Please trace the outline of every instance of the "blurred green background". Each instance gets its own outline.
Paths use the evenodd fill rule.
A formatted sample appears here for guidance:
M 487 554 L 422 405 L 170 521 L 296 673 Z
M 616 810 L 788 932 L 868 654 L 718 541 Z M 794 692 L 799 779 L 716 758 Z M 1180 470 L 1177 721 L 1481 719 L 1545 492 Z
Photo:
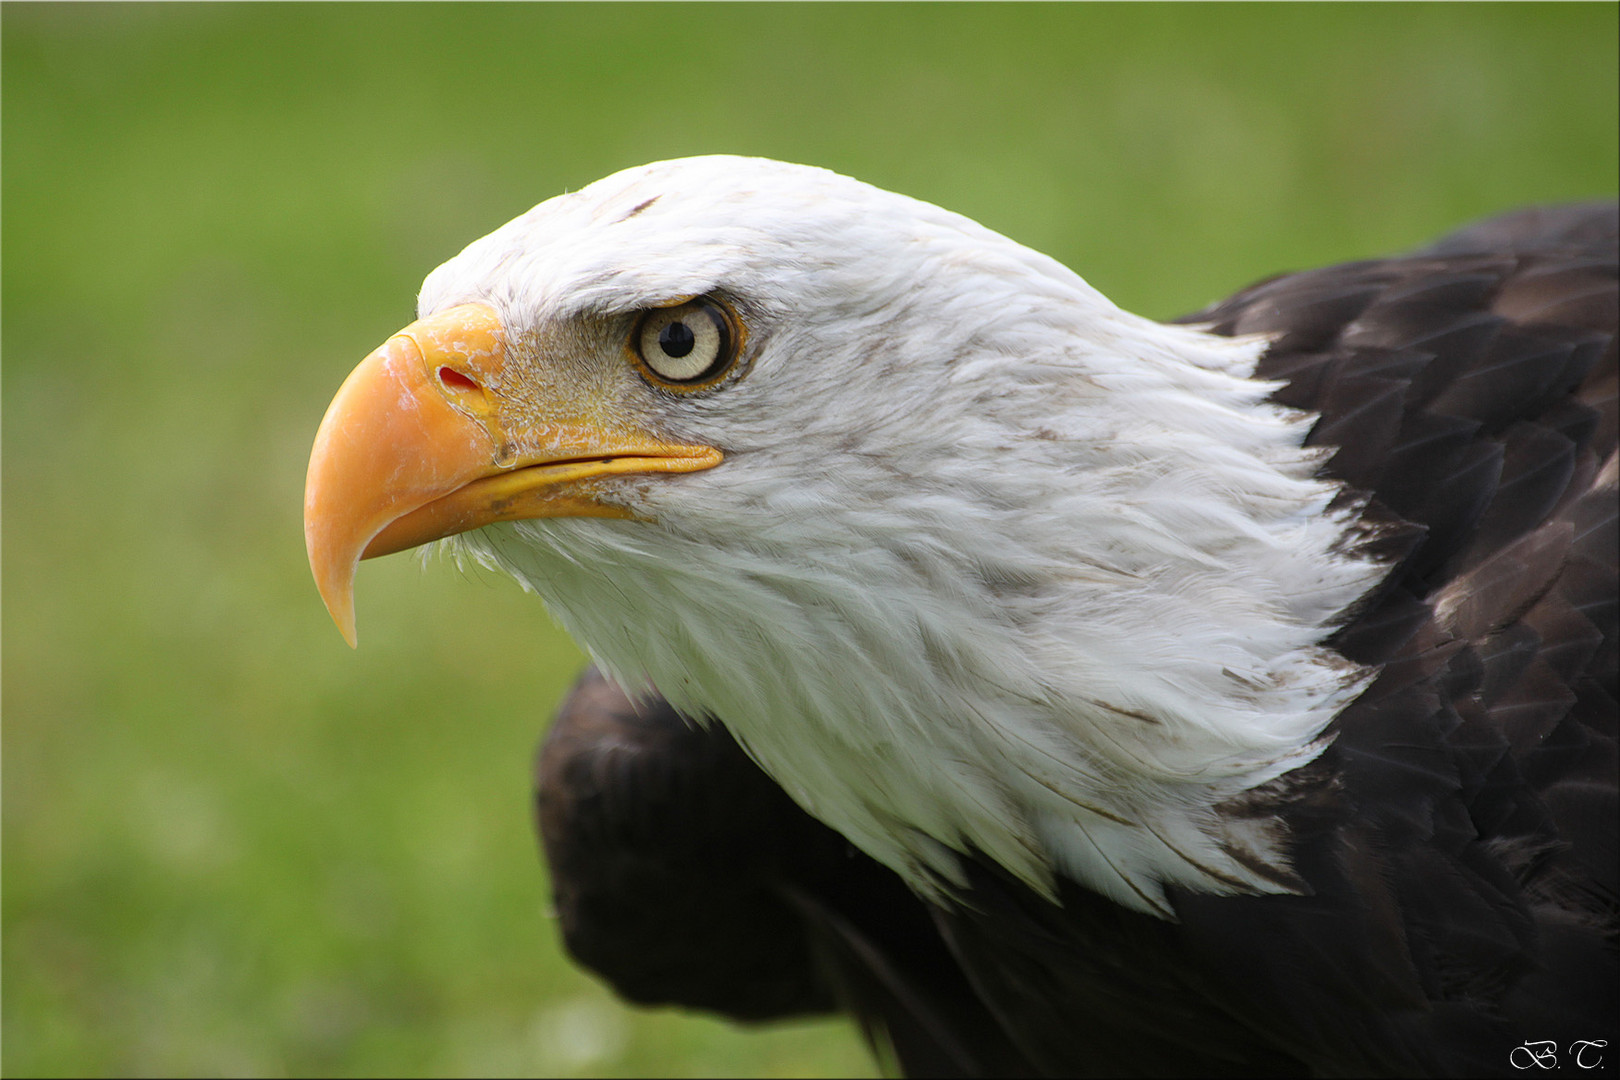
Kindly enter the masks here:
M 548 196 L 645 160 L 722 150 L 817 163 L 959 210 L 1066 261 L 1125 306 L 1168 318 L 1272 272 L 1411 247 L 1475 216 L 1526 203 L 1614 193 L 1616 186 L 1616 5 L 1134 6 L 6 5 L 0 13 L 3 131 L 4 1072 L 8 1075 L 869 1074 L 875 1069 L 848 1026 L 832 1021 L 747 1031 L 678 1013 L 628 1011 L 559 953 L 529 826 L 527 761 L 552 708 L 583 662 L 536 602 L 505 581 L 399 556 L 365 565 L 359 578 L 360 651 L 346 649 L 319 603 L 305 566 L 299 513 L 306 452 L 327 400 L 351 365 L 409 319 L 422 275 L 466 243 Z

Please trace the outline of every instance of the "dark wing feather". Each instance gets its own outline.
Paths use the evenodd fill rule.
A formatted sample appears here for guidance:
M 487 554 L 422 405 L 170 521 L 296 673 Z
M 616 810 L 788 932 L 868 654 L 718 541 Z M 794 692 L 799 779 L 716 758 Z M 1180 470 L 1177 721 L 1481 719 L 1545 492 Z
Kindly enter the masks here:
M 862 1018 L 870 1037 L 913 1075 L 954 1076 L 1031 1072 L 991 1019 L 933 929 L 927 907 L 892 874 L 799 808 L 748 758 L 723 727 L 691 725 L 660 698 L 635 703 L 592 668 L 575 686 L 543 744 L 536 765 L 538 823 L 552 877 L 557 916 L 568 951 L 633 1003 L 704 1009 L 747 1022 L 845 1009 Z
M 685 725 L 661 700 L 637 707 L 593 670 L 576 686 L 545 741 L 536 765 L 537 812 L 565 943 L 579 962 L 606 975 L 621 995 L 642 1005 L 677 1002 L 747 1020 L 831 1011 L 836 1003 L 821 981 L 808 976 L 814 964 L 800 917 L 776 895 L 775 883 L 799 856 L 821 855 L 842 842 L 809 820 L 723 736 L 689 739 Z
M 1424 1007 L 1388 1014 L 1375 1033 L 1411 1051 L 1365 1064 L 1402 1071 L 1509 1071 L 1509 1050 L 1528 1038 L 1606 1038 L 1617 1010 L 1616 769 L 1616 323 L 1617 319 L 1616 206 L 1612 203 L 1517 213 L 1464 230 L 1412 257 L 1296 275 L 1259 286 L 1194 317 L 1224 332 L 1286 330 L 1289 291 L 1304 285 L 1317 293 L 1335 277 L 1368 302 L 1340 333 L 1295 351 L 1278 344 L 1262 362 L 1262 376 L 1305 363 L 1324 372 L 1317 395 L 1285 386 L 1278 399 L 1323 413 L 1310 441 L 1343 446 L 1328 470 L 1371 495 L 1374 514 L 1392 514 L 1425 530 L 1377 600 L 1340 631 L 1336 644 L 1352 659 L 1385 666 L 1378 682 L 1340 717 L 1330 757 L 1351 813 L 1342 824 L 1309 840 L 1368 864 L 1348 885 L 1345 919 L 1368 918 L 1356 902 L 1390 882 L 1396 903 L 1387 913 L 1425 998 Z M 1388 418 L 1355 414 L 1354 402 L 1388 399 L 1390 381 L 1406 381 L 1393 439 Z M 1366 455 L 1368 441 L 1386 444 L 1383 455 Z M 1199 901 L 1210 912 L 1236 905 Z
M 1367 546 L 1391 562 L 1391 573 L 1332 639 L 1345 656 L 1382 669 L 1372 687 L 1339 717 L 1330 751 L 1229 809 L 1285 823 L 1308 895 L 1223 897 L 1176 892 L 1176 924 L 1127 911 L 1067 881 L 1056 907 L 980 860 L 959 906 L 925 908 L 884 871 L 797 810 L 718 728 L 689 728 L 658 701 L 635 709 L 590 677 L 574 695 L 541 755 L 541 816 L 567 942 L 633 1000 L 676 1002 L 752 1019 L 839 1006 L 855 1011 L 911 1073 L 1091 1074 L 1512 1073 L 1509 1051 L 1526 1040 L 1613 1038 L 1617 983 L 1617 802 L 1616 204 L 1525 210 L 1468 227 L 1410 256 L 1275 277 L 1189 318 L 1221 334 L 1272 334 L 1259 375 L 1282 382 L 1276 401 L 1320 414 L 1310 441 L 1338 448 L 1325 469 L 1366 499 Z

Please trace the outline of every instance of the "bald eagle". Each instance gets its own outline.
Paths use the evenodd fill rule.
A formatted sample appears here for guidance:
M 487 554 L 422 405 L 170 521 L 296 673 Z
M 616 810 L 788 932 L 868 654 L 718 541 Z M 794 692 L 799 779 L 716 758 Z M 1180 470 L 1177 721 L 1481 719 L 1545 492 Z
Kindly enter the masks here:
M 1413 254 L 1274 278 L 1167 325 L 1123 312 L 1064 266 L 956 214 L 813 167 L 706 156 L 633 168 L 544 203 L 468 247 L 425 279 L 415 321 L 362 362 L 339 390 L 316 436 L 305 500 L 307 548 L 322 597 L 351 645 L 357 562 L 427 542 L 507 572 L 540 597 L 595 661 L 548 737 L 538 765 L 540 818 L 567 946 L 634 1001 L 679 1003 L 749 1020 L 844 1008 L 908 1071 L 920 1074 L 1468 1074 L 1600 1059 L 1616 1019 L 1616 204 L 1523 211 L 1465 229 Z

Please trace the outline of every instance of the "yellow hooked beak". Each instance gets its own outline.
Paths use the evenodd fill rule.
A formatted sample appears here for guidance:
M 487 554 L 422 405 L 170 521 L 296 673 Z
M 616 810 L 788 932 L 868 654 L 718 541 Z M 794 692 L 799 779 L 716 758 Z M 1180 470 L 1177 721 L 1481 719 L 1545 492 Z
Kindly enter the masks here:
M 717 449 L 668 443 L 608 415 L 603 403 L 559 390 L 552 399 L 514 409 L 502 389 L 509 373 L 505 334 L 492 307 L 469 303 L 408 325 L 360 363 L 339 389 L 318 429 L 307 473 L 304 513 L 306 544 L 318 590 L 345 640 L 356 645 L 353 584 L 359 560 L 388 554 L 498 521 L 561 516 L 632 517 L 624 508 L 596 501 L 592 480 L 623 473 L 677 473 L 709 469 L 723 460 Z

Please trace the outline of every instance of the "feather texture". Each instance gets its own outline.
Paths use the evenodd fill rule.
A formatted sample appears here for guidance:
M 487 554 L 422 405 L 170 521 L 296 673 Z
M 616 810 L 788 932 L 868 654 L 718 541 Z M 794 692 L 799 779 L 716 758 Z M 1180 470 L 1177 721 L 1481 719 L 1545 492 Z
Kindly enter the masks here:
M 1177 882 L 1225 892 L 1296 888 L 1283 856 L 1263 831 L 1231 832 L 1217 805 L 1316 756 L 1324 729 L 1370 676 L 1321 644 L 1343 611 L 1383 577 L 1384 563 L 1364 552 L 1357 502 L 1316 473 L 1328 451 L 1302 445 L 1312 418 L 1267 400 L 1277 384 L 1250 377 L 1266 342 L 1153 323 L 1119 310 L 1064 267 L 958 216 L 815 168 L 711 157 L 633 169 L 536 208 L 437 269 L 423 287 L 422 315 L 471 300 L 492 303 L 523 350 L 517 367 L 529 387 L 561 377 L 606 379 L 623 367 L 619 352 L 584 348 L 616 314 L 710 292 L 732 299 L 754 343 L 746 375 L 712 393 L 670 400 L 632 384 L 607 396 L 656 432 L 723 449 L 723 466 L 669 483 L 626 482 L 616 497 L 657 528 L 610 520 L 552 519 L 493 527 L 454 543 L 530 585 L 608 673 L 627 687 L 651 686 L 688 715 L 717 717 L 801 805 L 928 894 L 960 882 L 959 853 L 981 851 L 1048 896 L 1059 872 L 1131 906 L 1172 917 L 1162 889 Z
M 1058 264 L 945 211 L 804 167 L 716 157 L 645 166 L 536 208 L 429 276 L 422 314 L 470 300 L 492 303 L 524 350 L 517 383 L 586 378 L 651 431 L 724 449 L 722 467 L 676 478 L 622 479 L 604 493 L 645 520 L 515 522 L 447 542 L 532 587 L 625 691 L 589 677 L 565 709 L 541 756 L 541 819 L 569 947 L 635 1000 L 681 1002 L 747 1019 L 847 1007 L 916 1074 L 1445 1074 L 1506 1072 L 1520 1042 L 1607 1038 L 1616 1010 L 1616 205 L 1526 211 L 1467 228 L 1413 255 L 1278 277 L 1167 327 L 1124 314 Z M 704 292 L 726 296 L 747 324 L 751 348 L 742 377 L 699 396 L 648 393 L 607 348 L 625 314 Z

